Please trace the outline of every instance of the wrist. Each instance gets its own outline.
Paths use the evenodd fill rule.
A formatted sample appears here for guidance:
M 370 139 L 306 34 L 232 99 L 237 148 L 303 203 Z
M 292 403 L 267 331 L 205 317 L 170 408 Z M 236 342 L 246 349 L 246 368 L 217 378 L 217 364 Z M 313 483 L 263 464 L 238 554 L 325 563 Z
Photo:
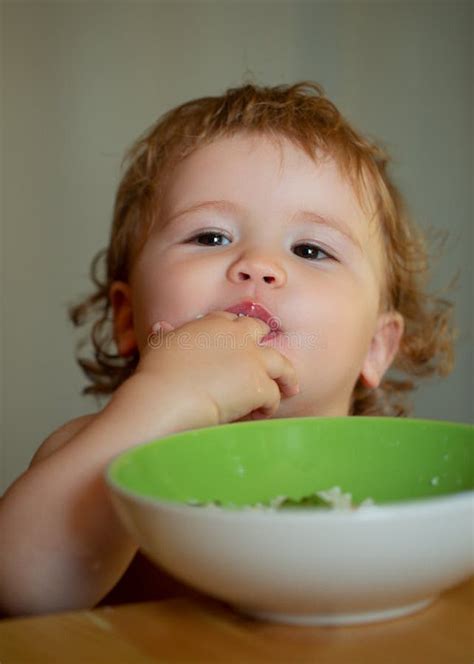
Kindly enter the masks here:
M 217 408 L 206 395 L 202 395 L 196 390 L 188 391 L 184 390 L 182 385 L 176 386 L 160 384 L 156 377 L 144 374 L 134 374 L 115 391 L 109 403 L 104 410 L 104 415 L 108 418 L 123 420 L 126 428 L 130 430 L 130 435 L 134 437 L 130 442 L 146 441 L 187 430 L 213 426 L 219 423 Z

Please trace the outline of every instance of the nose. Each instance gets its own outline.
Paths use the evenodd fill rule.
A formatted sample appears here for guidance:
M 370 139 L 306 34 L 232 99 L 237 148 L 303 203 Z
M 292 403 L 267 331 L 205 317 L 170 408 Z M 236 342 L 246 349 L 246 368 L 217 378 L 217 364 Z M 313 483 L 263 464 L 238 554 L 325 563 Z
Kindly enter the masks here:
M 287 276 L 285 270 L 274 260 L 264 256 L 255 254 L 250 255 L 246 254 L 233 263 L 230 267 L 228 273 L 229 279 L 234 283 L 251 280 L 258 285 L 262 283 L 269 284 L 272 288 L 280 287 L 286 283 Z

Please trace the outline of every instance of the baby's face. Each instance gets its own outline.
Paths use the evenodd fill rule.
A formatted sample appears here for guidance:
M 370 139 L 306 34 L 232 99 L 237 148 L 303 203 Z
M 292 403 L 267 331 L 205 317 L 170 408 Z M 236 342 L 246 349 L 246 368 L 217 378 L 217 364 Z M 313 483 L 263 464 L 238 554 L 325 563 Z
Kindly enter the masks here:
M 378 309 L 383 266 L 380 240 L 351 187 L 330 159 L 316 165 L 300 148 L 286 141 L 279 147 L 263 137 L 253 137 L 243 134 L 221 139 L 198 150 L 179 165 L 172 175 L 164 203 L 161 221 L 148 240 L 133 269 L 129 292 L 136 342 L 140 350 L 146 344 L 152 325 L 159 320 L 166 320 L 176 327 L 214 310 L 223 310 L 244 300 L 262 303 L 280 322 L 284 333 L 264 343 L 274 346 L 293 362 L 299 378 L 300 394 L 281 402 L 277 417 L 313 415 L 347 415 L 354 386 L 360 375 L 366 384 L 375 387 L 395 355 L 404 324 L 397 314 L 379 314 Z

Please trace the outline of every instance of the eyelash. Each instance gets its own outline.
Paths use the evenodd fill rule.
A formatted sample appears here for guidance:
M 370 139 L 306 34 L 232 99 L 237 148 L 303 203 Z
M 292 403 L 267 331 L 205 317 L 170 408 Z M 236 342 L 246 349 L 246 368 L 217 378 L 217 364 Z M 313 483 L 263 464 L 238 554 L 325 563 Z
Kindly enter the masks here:
M 208 231 L 206 232 L 197 234 L 188 240 L 188 243 L 194 242 L 203 237 L 212 236 L 216 236 L 227 237 L 222 233 L 214 231 Z M 330 260 L 335 260 L 334 257 L 320 247 L 319 245 L 305 242 L 294 246 L 301 246 L 310 247 L 314 250 L 321 252 Z M 223 246 L 218 244 L 217 244 L 204 245 L 207 246 Z M 314 260 L 313 258 L 309 260 Z

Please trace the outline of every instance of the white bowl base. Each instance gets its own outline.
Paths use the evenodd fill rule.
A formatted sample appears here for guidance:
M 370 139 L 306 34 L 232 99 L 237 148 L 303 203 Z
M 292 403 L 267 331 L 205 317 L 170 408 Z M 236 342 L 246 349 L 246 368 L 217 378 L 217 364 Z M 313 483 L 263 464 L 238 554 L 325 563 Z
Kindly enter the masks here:
M 351 625 L 382 621 L 394 619 L 415 613 L 425 608 L 435 601 L 436 597 L 431 597 L 412 604 L 394 608 L 377 611 L 354 613 L 328 614 L 290 614 L 261 612 L 234 606 L 240 612 L 260 620 L 305 626 L 332 626 Z

